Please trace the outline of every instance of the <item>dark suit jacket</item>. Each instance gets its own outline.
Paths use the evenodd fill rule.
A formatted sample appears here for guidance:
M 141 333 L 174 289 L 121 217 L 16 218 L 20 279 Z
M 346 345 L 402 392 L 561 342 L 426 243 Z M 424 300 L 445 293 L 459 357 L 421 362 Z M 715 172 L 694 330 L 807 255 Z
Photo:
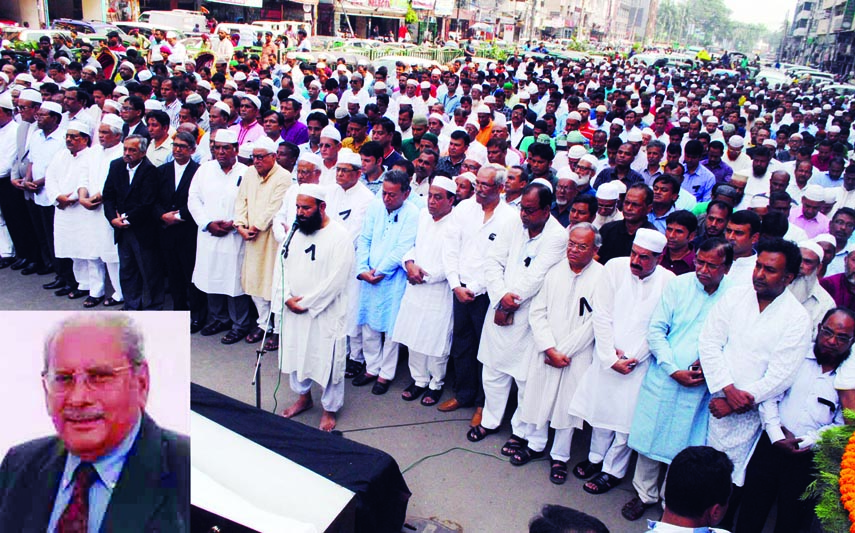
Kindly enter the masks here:
M 130 135 L 140 135 L 150 140 L 150 135 L 144 120 L 141 120 L 131 131 L 127 123 L 123 127 L 123 139 Z
M 523 139 L 534 134 L 534 129 L 526 125 L 523 125 L 523 137 L 522 137 L 520 142 L 515 146 L 512 148 L 519 149 Z
M 175 183 L 175 162 L 171 161 L 157 168 L 158 178 L 157 191 L 153 214 L 158 221 L 165 212 L 178 210 L 181 218 L 186 222 L 167 229 L 183 226 L 192 225 L 195 234 L 196 224 L 187 206 L 190 185 L 194 176 L 200 165 L 191 158 L 176 190 Z
M 105 217 L 109 221 L 115 218 L 117 214 L 126 214 L 130 223 L 130 229 L 114 229 L 115 241 L 119 243 L 125 231 L 133 231 L 140 243 L 149 246 L 153 246 L 156 240 L 159 224 L 153 213 L 158 181 L 158 175 L 157 168 L 144 157 L 136 171 L 133 181 L 129 186 L 129 176 L 126 164 L 123 159 L 118 159 L 110 163 L 109 170 L 102 193 Z
M 107 508 L 100 533 L 117 532 L 189 532 L 190 496 L 190 451 L 189 438 L 161 428 L 148 416 L 144 415 L 138 436 L 131 449 Z M 47 437 L 21 444 L 11 449 L 0 466 L 0 531 L 22 533 L 44 533 L 47 529 L 67 455 L 63 443 L 56 437 Z

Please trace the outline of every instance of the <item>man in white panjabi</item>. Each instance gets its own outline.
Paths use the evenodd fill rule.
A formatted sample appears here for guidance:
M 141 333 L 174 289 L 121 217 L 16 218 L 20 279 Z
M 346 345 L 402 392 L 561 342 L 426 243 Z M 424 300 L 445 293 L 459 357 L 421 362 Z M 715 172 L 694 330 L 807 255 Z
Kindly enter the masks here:
M 354 251 L 361 231 L 365 213 L 375 196 L 361 180 L 362 160 L 361 156 L 349 150 L 339 151 L 336 178 L 337 187 L 333 187 L 328 197 L 330 201 L 328 205 L 334 205 L 339 218 L 352 236 Z M 347 299 L 349 308 L 347 315 L 348 355 L 345 372 L 345 378 L 352 378 L 362 373 L 365 367 L 364 356 L 362 352 L 362 341 L 361 328 L 357 324 L 360 281 L 357 277 L 356 264 L 349 283 Z
M 592 317 L 596 304 L 594 293 L 600 281 L 604 267 L 593 259 L 601 243 L 601 238 L 597 229 L 591 223 L 578 223 L 569 229 L 566 260 L 560 261 L 549 270 L 540 291 L 534 296 L 529 313 L 529 321 L 537 353 L 531 360 L 528 373 L 527 392 L 523 399 L 520 417 L 523 422 L 534 424 L 537 428 L 546 428 L 547 424 L 555 429 L 555 436 L 550 452 L 551 464 L 549 480 L 556 484 L 562 484 L 566 481 L 567 469 L 574 429 L 582 429 L 582 418 L 568 414 L 567 408 L 582 378 L 592 363 L 594 338 Z
M 820 245 L 810 239 L 798 243 L 802 259 L 799 273 L 788 288 L 808 312 L 812 323 L 812 340 L 816 338 L 817 329 L 826 313 L 835 307 L 835 301 L 819 283 L 818 272 L 824 253 Z
M 298 228 L 287 247 L 278 254 L 281 263 L 283 283 L 281 297 L 287 310 L 283 312 L 282 323 L 283 340 L 279 352 L 280 368 L 283 373 L 290 373 L 290 385 L 292 390 L 300 395 L 297 401 L 282 413 L 284 417 L 290 418 L 312 407 L 311 385 L 314 381 L 323 387 L 322 400 L 323 412 L 319 429 L 330 432 L 335 428 L 337 411 L 342 407 L 344 400 L 344 371 L 346 352 L 346 316 L 348 309 L 346 298 L 348 280 L 353 272 L 354 253 L 351 236 L 343 225 L 326 215 L 326 188 L 316 184 L 299 185 L 296 201 Z
M 122 133 L 123 121 L 117 115 L 105 114 L 98 128 L 99 146 L 91 148 L 92 156 L 91 172 L 78 175 L 78 192 L 80 204 L 88 211 L 85 220 L 86 229 L 82 231 L 79 238 L 91 244 L 96 251 L 97 258 L 89 263 L 90 277 L 90 295 L 84 303 L 84 307 L 93 307 L 103 300 L 103 305 L 110 307 L 123 303 L 123 297 L 119 280 L 119 262 L 118 249 L 115 241 L 113 228 L 103 215 L 103 205 L 101 199 L 101 194 L 111 162 L 123 156 Z M 114 290 L 112 296 L 105 298 L 105 268 Z
M 424 394 L 421 403 L 426 406 L 434 406 L 442 395 L 448 359 L 451 345 L 453 296 L 447 285 L 442 259 L 442 248 L 456 194 L 456 183 L 448 177 L 438 176 L 432 180 L 427 197 L 427 207 L 420 212 L 414 248 L 404 255 L 403 261 L 409 283 L 405 289 L 392 337 L 393 341 L 408 346 L 410 372 L 414 382 L 403 391 L 402 398 L 407 401 L 414 401 Z
M 66 130 L 66 149 L 58 152 L 46 170 L 45 179 L 45 192 L 50 200 L 56 207 L 54 222 L 54 247 L 57 258 L 71 258 L 76 284 L 68 294 L 69 298 L 74 299 L 89 295 L 90 281 L 90 262 L 95 269 L 99 266 L 95 249 L 87 240 L 82 238 L 81 231 L 87 227 L 87 210 L 78 203 L 78 180 L 81 175 L 87 175 L 92 171 L 91 130 L 89 124 L 79 120 L 72 120 Z M 100 271 L 93 272 L 92 278 L 103 283 L 103 266 Z
M 753 276 L 753 290 L 729 290 L 711 310 L 700 334 L 698 345 L 701 364 L 708 387 L 713 396 L 709 406 L 711 414 L 707 444 L 727 454 L 734 464 L 733 483 L 738 487 L 743 486 L 746 467 L 762 430 L 758 407 L 762 402 L 772 399 L 785 392 L 793 382 L 801 360 L 810 347 L 812 323 L 807 311 L 787 288 L 799 271 L 802 256 L 796 244 L 779 238 L 771 238 L 758 243 L 756 265 Z M 738 489 L 730 501 L 735 510 L 739 502 Z
M 498 431 L 507 402 L 512 382 L 516 382 L 518 389 L 518 406 L 523 404 L 530 359 L 534 357 L 533 342 L 528 316 L 532 298 L 539 291 L 548 270 L 563 258 L 567 243 L 567 232 L 550 213 L 553 197 L 551 186 L 544 180 L 538 180 L 526 186 L 522 195 L 519 219 L 512 219 L 489 248 L 484 274 L 491 305 L 485 320 L 477 357 L 483 365 L 482 378 L 485 400 L 481 423 L 470 428 L 466 438 L 474 443 Z M 502 449 L 502 454 L 510 457 L 513 464 L 522 465 L 535 458 L 543 456 L 549 429 L 522 422 L 519 407 L 511 420 L 513 433 Z
M 665 236 L 655 230 L 641 228 L 635 235 L 630 256 L 615 258 L 606 263 L 603 275 L 594 296 L 597 302 L 593 318 L 593 327 L 595 339 L 594 361 L 583 378 L 569 406 L 569 412 L 586 420 L 593 429 L 588 459 L 574 466 L 573 472 L 576 477 L 583 479 L 596 475 L 582 486 L 585 491 L 594 494 L 605 493 L 618 484 L 626 474 L 632 450 L 626 445 L 639 391 L 650 361 L 650 352 L 647 341 L 649 321 L 667 283 L 675 275 L 659 265 L 666 242 Z
M 233 231 L 236 200 L 240 183 L 248 167 L 237 161 L 238 140 L 235 132 L 223 128 L 215 132 L 212 147 L 214 160 L 201 164 L 191 183 L 188 196 L 188 209 L 198 225 L 196 261 L 192 278 L 192 283 L 208 297 L 209 322 L 201 331 L 202 336 L 210 336 L 225 331 L 229 332 L 220 340 L 224 344 L 233 344 L 243 339 L 252 325 L 251 298 L 244 293 L 241 284 L 241 275 L 245 245 L 242 237 Z

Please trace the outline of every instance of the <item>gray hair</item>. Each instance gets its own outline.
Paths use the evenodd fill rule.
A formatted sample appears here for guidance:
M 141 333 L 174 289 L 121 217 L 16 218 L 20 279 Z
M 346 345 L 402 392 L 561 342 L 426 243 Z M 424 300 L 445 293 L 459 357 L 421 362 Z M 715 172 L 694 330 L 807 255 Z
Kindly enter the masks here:
M 175 138 L 185 142 L 192 148 L 195 149 L 196 147 L 196 137 L 192 133 L 184 131 L 180 131 L 176 133 Z
M 494 179 L 494 184 L 498 186 L 502 186 L 505 184 L 507 175 L 507 168 L 501 165 L 493 163 L 488 164 L 483 166 L 479 170 L 489 169 L 495 172 Z
M 47 372 L 49 368 L 50 357 L 60 336 L 67 330 L 75 327 L 96 328 L 113 328 L 119 330 L 124 353 L 129 363 L 135 368 L 143 365 L 146 361 L 144 351 L 143 334 L 136 324 L 127 314 L 113 313 L 100 313 L 96 316 L 81 313 L 66 319 L 59 323 L 51 332 L 46 339 L 43 352 L 44 366 L 43 371 Z
M 149 143 L 148 139 L 140 135 L 134 134 L 126 137 L 123 142 L 127 142 L 129 140 L 138 140 L 139 142 L 140 149 L 142 152 L 146 152 L 148 147 L 148 143 Z
M 591 230 L 594 234 L 594 246 L 599 249 L 602 245 L 602 237 L 598 229 L 592 224 L 588 222 L 580 222 L 573 225 L 568 228 L 568 238 L 569 234 L 576 230 Z
M 647 147 L 648 149 L 653 148 L 659 148 L 662 153 L 664 154 L 666 150 L 666 146 L 664 142 L 657 140 L 659 139 L 654 139 L 649 142 L 648 141 Z

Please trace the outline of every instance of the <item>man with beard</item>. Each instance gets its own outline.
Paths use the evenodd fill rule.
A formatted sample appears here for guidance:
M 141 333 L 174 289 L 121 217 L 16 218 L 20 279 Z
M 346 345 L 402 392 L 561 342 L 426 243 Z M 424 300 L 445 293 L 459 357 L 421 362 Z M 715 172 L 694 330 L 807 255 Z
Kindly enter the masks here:
M 798 301 L 786 288 L 800 271 L 801 255 L 797 245 L 779 238 L 771 238 L 760 242 L 752 278 L 753 290 L 729 290 L 711 309 L 700 334 L 698 344 L 701 364 L 708 387 L 713 396 L 710 402 L 711 415 L 707 441 L 710 446 L 726 453 L 734 464 L 733 482 L 736 488 L 732 500 L 732 510 L 721 526 L 727 528 L 738 505 L 744 482 L 747 463 L 762 431 L 762 421 L 758 406 L 786 391 L 793 382 L 801 359 L 809 349 L 812 325 L 808 314 Z
M 316 184 L 304 184 L 299 186 L 296 202 L 296 219 L 298 227 L 289 246 L 282 249 L 282 298 L 287 309 L 283 314 L 281 324 L 284 339 L 279 352 L 280 368 L 283 373 L 289 373 L 291 389 L 299 395 L 299 399 L 282 413 L 288 419 L 313 407 L 311 392 L 312 381 L 324 388 L 321 400 L 324 411 L 319 428 L 324 431 L 332 431 L 336 424 L 336 412 L 342 407 L 344 399 L 344 360 L 346 353 L 346 334 L 345 327 L 347 310 L 346 289 L 353 269 L 354 255 L 352 241 L 347 229 L 326 215 L 326 188 Z
M 752 171 L 748 179 L 744 193 L 748 197 L 759 194 L 769 194 L 770 186 L 771 173 L 769 169 L 769 164 L 771 160 L 771 151 L 768 147 L 762 146 L 757 146 L 752 159 Z
M 623 215 L 617 207 L 619 196 L 618 184 L 606 183 L 599 187 L 596 191 L 596 196 L 595 196 L 597 208 L 595 212 L 596 214 L 593 224 L 599 229 L 609 222 L 618 221 L 623 219 Z
M 807 311 L 812 321 L 812 326 L 818 326 L 826 312 L 835 306 L 835 302 L 824 288 L 820 285 L 818 277 L 818 270 L 823 254 L 822 248 L 814 241 L 807 240 L 798 243 L 802 257 L 799 273 L 788 288 L 802 304 Z
M 632 484 L 638 494 L 621 509 L 621 514 L 630 521 L 640 518 L 644 511 L 658 502 L 660 494 L 659 478 L 660 464 L 669 464 L 680 451 L 687 447 L 703 445 L 706 441 L 709 396 L 698 359 L 697 340 L 708 312 L 730 286 L 725 278 L 732 261 L 732 247 L 721 238 L 705 240 L 698 249 L 694 273 L 677 277 L 668 283 L 650 321 L 648 339 L 653 360 L 643 380 L 630 431 L 628 445 L 639 453 Z
M 807 185 L 804 191 L 801 201 L 801 208 L 790 213 L 788 221 L 792 225 L 800 227 L 811 238 L 823 233 L 827 233 L 829 229 L 829 218 L 820 211 L 824 201 L 825 189 L 817 185 Z
M 600 283 L 594 295 L 597 305 L 593 312 L 594 352 L 596 363 L 590 366 L 569 405 L 569 413 L 584 419 L 593 427 L 590 449 L 587 458 L 574 467 L 573 474 L 580 479 L 592 478 L 583 487 L 584 491 L 594 494 L 604 494 L 622 481 L 628 469 L 631 451 L 627 443 L 636 403 L 643 378 L 650 364 L 650 349 L 646 340 L 650 319 L 666 285 L 675 275 L 658 265 L 667 242 L 664 235 L 654 229 L 640 228 L 634 235 L 629 257 L 620 257 L 606 263 Z
M 706 205 L 706 212 L 698 217 L 698 225 L 697 236 L 693 244 L 698 245 L 705 240 L 709 238 L 724 238 L 724 232 L 727 224 L 733 211 L 731 206 L 726 203 L 719 200 L 713 200 Z
M 819 283 L 831 296 L 834 300 L 836 305 L 855 310 L 855 250 L 849 252 L 846 256 L 844 264 L 844 272 L 823 278 Z
M 813 447 L 822 432 L 829 427 L 844 424 L 842 410 L 834 384 L 838 369 L 848 359 L 855 336 L 855 313 L 845 308 L 835 308 L 827 312 L 816 329 L 813 347 L 804 351 L 792 386 L 784 393 L 760 404 L 760 413 L 765 429 L 750 460 L 746 474 L 745 493 L 738 519 L 740 531 L 761 531 L 773 504 L 777 502 L 776 524 L 786 524 L 789 530 L 807 531 L 814 516 L 813 509 L 815 502 L 801 497 L 814 477 Z
M 437 176 L 431 180 L 427 196 L 427 208 L 420 212 L 414 247 L 403 256 L 409 284 L 404 292 L 392 339 L 408 347 L 410 372 L 414 382 L 403 391 L 402 398 L 406 401 L 415 401 L 424 394 L 421 404 L 430 407 L 436 404 L 442 395 L 447 364 L 451 345 L 453 297 L 447 285 L 442 259 L 442 247 L 449 222 L 457 187 L 453 180 L 444 176 Z M 428 152 L 422 152 L 422 158 Z
M 829 276 L 843 272 L 844 268 L 845 259 L 848 253 L 852 249 L 849 244 L 849 240 L 855 230 L 855 209 L 848 207 L 843 207 L 834 214 L 829 224 L 829 233 L 835 238 L 835 245 L 834 256 L 826 269 L 825 276 Z

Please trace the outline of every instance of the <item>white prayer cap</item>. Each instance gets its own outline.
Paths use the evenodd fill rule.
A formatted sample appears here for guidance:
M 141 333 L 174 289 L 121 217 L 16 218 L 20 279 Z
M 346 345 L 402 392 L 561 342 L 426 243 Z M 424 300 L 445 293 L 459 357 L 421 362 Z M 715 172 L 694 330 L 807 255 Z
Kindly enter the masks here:
M 163 103 L 157 100 L 146 100 L 144 105 L 146 112 L 155 111 L 163 111 Z
M 488 161 L 485 153 L 474 150 L 470 147 L 467 151 L 465 155 L 465 160 L 470 160 L 475 162 L 482 166 L 488 163 Z
M 399 107 L 402 106 L 407 105 L 412 106 L 413 102 L 413 100 L 407 96 L 400 96 L 398 100 Z
M 362 166 L 362 160 L 359 154 L 356 153 L 349 149 L 344 149 L 339 152 L 337 161 L 336 165 L 346 164 L 350 165 L 359 170 Z
M 527 101 L 530 100 L 530 94 L 525 91 L 522 91 L 519 95 L 519 100 L 523 100 Z
M 119 68 L 127 68 L 131 70 L 132 72 L 136 70 L 134 66 L 131 62 L 127 61 L 123 61 L 120 65 Z
M 498 113 L 494 116 L 493 123 L 494 128 L 498 127 L 501 128 L 507 126 L 507 120 L 504 114 Z
M 828 128 L 828 132 L 831 133 L 840 133 L 841 130 L 839 126 L 835 125 L 833 125 Z
M 799 249 L 806 249 L 816 254 L 819 259 L 823 258 L 824 253 L 821 247 L 817 242 L 810 240 L 805 240 L 798 243 Z
M 748 207 L 757 209 L 761 208 L 765 208 L 769 207 L 769 198 L 764 196 L 756 195 L 751 198 L 751 200 Z
M 121 110 L 121 105 L 118 101 L 111 99 L 106 99 L 103 104 L 104 109 L 109 108 L 113 109 L 118 112 Z
M 411 78 L 407 80 L 406 85 L 411 86 L 419 86 L 419 82 L 416 80 Z
M 138 79 L 142 82 L 145 82 L 150 80 L 154 77 L 153 76 L 152 72 L 148 70 L 143 70 L 137 75 Z
M 580 121 L 583 119 L 582 118 L 581 114 L 577 111 L 573 111 L 568 114 L 567 119 L 568 120 L 573 120 Z
M 618 194 L 619 195 L 624 194 L 628 191 L 626 186 L 622 181 L 618 180 L 613 180 L 615 181 L 611 182 L 613 187 L 614 187 Z
M 214 142 L 232 144 L 237 144 L 238 140 L 237 133 L 225 128 L 221 128 L 216 131 L 214 135 Z
M 589 106 L 591 105 L 586 102 L 580 102 L 577 107 L 578 109 L 582 109 L 590 111 L 591 107 Z
M 233 89 L 237 90 L 237 85 L 234 80 L 227 80 L 224 84 L 225 87 L 229 87 Z
M 835 187 L 824 187 L 824 203 L 829 204 L 833 204 L 837 202 L 837 195 L 839 188 Z
M 343 119 L 349 115 L 347 114 L 349 114 L 347 109 L 343 107 L 338 107 L 335 111 L 334 115 L 336 119 Z
M 61 105 L 55 102 L 49 101 L 41 104 L 41 109 L 56 113 L 62 115 L 62 109 Z
M 233 77 L 233 79 L 236 83 L 238 81 L 243 81 L 247 79 L 246 73 L 239 71 L 238 70 Z
M 598 159 L 592 154 L 587 154 L 580 158 L 580 162 L 584 161 L 592 165 L 595 170 L 598 163 Z
M 494 96 L 492 95 L 488 95 L 483 98 L 484 105 L 485 104 L 495 104 L 496 100 Z
M 431 71 L 431 75 L 441 76 L 441 71 L 437 68 L 435 68 Z
M 379 81 L 374 84 L 374 90 L 383 90 L 387 89 L 387 84 L 381 81 Z
M 262 150 L 267 154 L 276 153 L 278 148 L 278 144 L 266 136 L 264 136 L 257 139 L 253 142 L 253 151 Z
M 82 72 L 89 72 L 93 74 L 97 74 L 98 69 L 94 66 L 92 65 L 87 65 L 82 68 Z M 142 79 L 142 77 L 140 74 L 140 79 Z
M 323 170 L 323 161 L 320 155 L 309 152 L 302 152 L 299 157 L 298 162 L 306 162 L 311 164 L 315 166 L 319 170 Z
M 691 121 L 691 119 L 685 114 L 679 118 L 679 123 L 682 124 L 689 124 Z
M 637 231 L 633 241 L 633 244 L 651 252 L 658 254 L 662 252 L 667 243 L 666 237 L 660 232 L 656 230 L 644 228 L 637 229 Z
M 543 178 L 536 178 L 530 183 L 533 184 L 540 184 L 548 188 L 550 192 L 554 192 L 551 182 Z
M 25 89 L 20 92 L 19 96 L 19 100 L 24 100 L 35 103 L 42 103 L 43 101 L 42 95 L 39 91 L 32 89 Z
M 252 158 L 254 146 L 252 142 L 247 142 L 239 146 L 238 151 L 238 156 L 244 159 L 248 159 Z
M 124 121 L 117 115 L 113 114 L 106 114 L 101 118 L 101 123 L 111 127 L 115 129 L 122 130 L 124 125 Z
M 569 165 L 561 168 L 557 171 L 556 176 L 557 180 L 559 181 L 563 179 L 568 179 L 573 180 L 574 177 L 579 177 L 570 169 Z
M 116 93 L 120 94 L 124 96 L 128 96 L 130 94 L 129 93 L 128 89 L 124 86 L 116 86 L 113 90 L 114 95 Z
M 327 201 L 326 200 L 326 188 L 318 184 L 309 183 L 305 183 L 299 185 L 297 192 L 298 196 L 299 195 L 309 196 L 323 202 Z
M 626 125 L 625 124 L 624 120 L 620 118 L 616 118 L 612 120 L 611 124 L 616 124 L 622 126 Z
M 256 108 L 256 109 L 260 109 L 261 107 L 261 103 L 260 99 L 256 96 L 251 94 L 245 94 L 240 98 L 249 100 Z
M 641 130 L 641 134 L 643 135 L 647 135 L 653 137 L 655 136 L 655 132 L 650 128 L 646 127 Z
M 474 173 L 470 172 L 465 172 L 456 177 L 461 178 L 463 178 L 467 180 L 474 186 L 474 185 L 476 181 L 476 176 Z
M 718 124 L 719 122 L 718 118 L 714 115 L 711 115 L 706 118 L 705 122 L 708 123 Z
M 485 104 L 480 104 L 476 109 L 476 114 L 487 114 L 491 116 L 492 112 L 489 107 Z
M 430 82 L 426 81 L 422 81 L 420 85 L 420 89 L 430 89 L 431 87 Z
M 68 131 L 75 131 L 86 135 L 91 138 L 92 136 L 91 126 L 86 122 L 82 120 L 78 119 L 72 119 L 69 123 L 66 129 Z
M 823 233 L 814 237 L 813 241 L 817 243 L 823 243 L 829 244 L 836 247 L 837 243 L 835 237 L 828 233 Z
M 618 200 L 619 194 L 617 188 L 613 186 L 613 182 L 610 182 L 600 185 L 596 192 L 596 198 L 599 199 L 609 201 L 614 200 Z
M 455 195 L 457 188 L 456 183 L 450 178 L 443 176 L 439 175 L 434 177 L 430 185 L 439 187 Z
M 219 92 L 215 90 L 211 90 L 208 94 L 206 98 L 206 101 L 215 102 L 219 101 L 221 98 L 221 96 Z
M 215 103 L 212 107 L 217 109 L 229 115 L 231 114 L 231 108 L 225 102 L 219 101 Z
M 213 90 L 211 85 L 208 81 L 204 80 L 201 80 L 197 82 L 197 87 L 205 89 L 209 91 Z
M 24 73 L 16 76 L 15 81 L 19 84 L 23 83 L 27 83 L 31 84 L 35 82 L 35 79 L 29 74 Z
M 0 95 L 0 108 L 10 110 L 14 110 L 14 105 L 10 91 Z
M 586 155 L 587 155 L 587 150 L 581 145 L 574 145 L 569 149 L 568 154 L 568 159 L 580 159 Z
M 321 130 L 320 137 L 323 138 L 329 138 L 334 140 L 337 142 L 341 142 L 341 135 L 338 129 L 331 125 L 328 125 Z
M 740 150 L 744 147 L 744 137 L 737 135 L 733 135 L 728 141 L 728 146 L 733 149 Z
M 310 87 L 315 87 L 319 89 L 322 87 L 320 82 L 318 80 L 314 80 L 310 83 Z
M 177 36 L 176 32 L 170 30 L 170 31 L 167 32 L 165 36 L 168 39 L 173 38 L 177 38 Z
M 803 139 L 803 137 L 800 133 L 796 132 L 789 136 L 790 139 Z
M 634 142 L 642 142 L 643 140 L 641 131 L 637 128 L 633 128 L 628 134 L 627 138 L 627 142 L 633 143 Z
M 187 97 L 185 101 L 187 104 L 196 105 L 204 103 L 204 101 L 201 96 L 197 93 L 193 92 L 195 93 L 190 93 Z
M 775 140 L 771 139 L 767 139 L 763 141 L 763 146 L 768 146 L 773 147 L 773 148 L 777 146 L 777 144 Z
M 598 105 L 595 110 L 596 112 L 601 113 L 607 113 L 608 111 L 607 107 L 604 105 Z
M 824 190 L 822 186 L 813 184 L 805 187 L 803 195 L 803 199 L 807 199 L 812 201 L 823 202 L 825 197 Z

